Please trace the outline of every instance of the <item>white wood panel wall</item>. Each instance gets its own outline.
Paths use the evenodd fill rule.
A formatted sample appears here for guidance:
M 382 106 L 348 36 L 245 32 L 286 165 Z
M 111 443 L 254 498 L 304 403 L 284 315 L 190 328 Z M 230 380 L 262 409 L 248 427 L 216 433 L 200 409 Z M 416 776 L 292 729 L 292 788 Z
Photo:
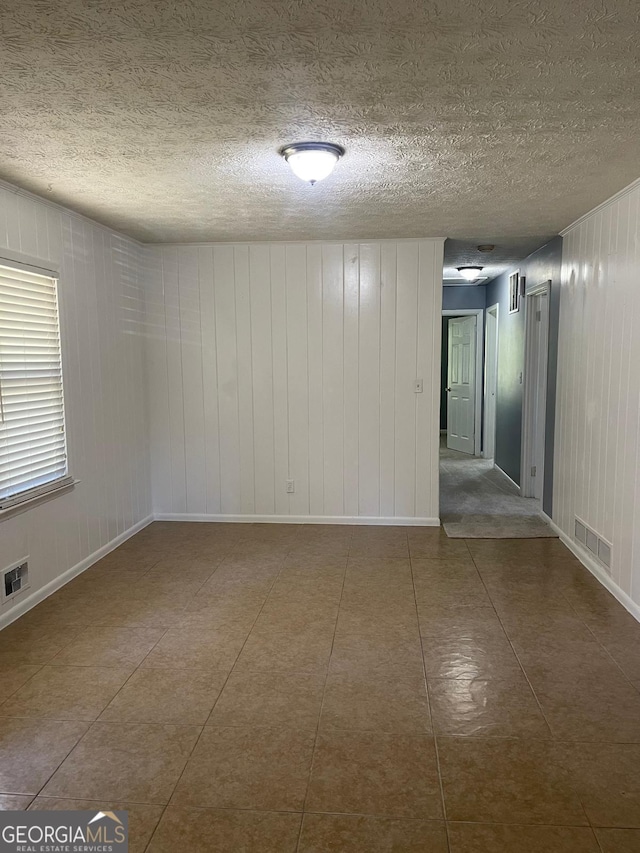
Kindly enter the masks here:
M 250 517 L 399 519 L 434 522 L 438 516 L 438 465 L 442 239 L 359 243 L 260 244 L 144 247 L 149 337 L 149 389 L 154 510 L 164 517 Z M 414 393 L 415 378 L 424 380 L 424 392 Z M 286 480 L 295 480 L 295 493 L 286 494 Z
M 564 234 L 560 316 L 553 514 L 555 522 L 569 538 L 573 538 L 576 515 L 613 545 L 612 578 L 619 588 L 640 606 L 640 294 L 640 184 L 635 184 L 569 228 Z
M 144 397 L 144 338 L 140 330 L 144 317 L 143 292 L 139 275 L 140 245 L 82 217 L 6 186 L 0 186 L 0 249 L 41 259 L 60 272 L 59 295 L 65 405 L 70 473 L 81 482 L 74 489 L 22 513 L 0 521 L 0 569 L 29 554 L 31 587 L 21 598 L 31 595 L 70 569 L 77 566 L 150 515 L 151 508 L 147 418 Z M 23 604 L 19 598 L 0 607 L 0 622 L 5 621 L 11 607 Z

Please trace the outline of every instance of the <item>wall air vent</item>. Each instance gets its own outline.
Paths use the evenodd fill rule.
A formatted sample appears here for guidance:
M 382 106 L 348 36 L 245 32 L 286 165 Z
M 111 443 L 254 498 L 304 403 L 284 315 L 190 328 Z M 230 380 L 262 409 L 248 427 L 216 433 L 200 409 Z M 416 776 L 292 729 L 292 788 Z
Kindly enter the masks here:
M 592 553 L 604 567 L 606 571 L 610 574 L 612 554 L 612 545 L 601 536 L 594 531 L 580 519 L 577 516 L 574 521 L 574 539 Z
M 2 581 L 1 598 L 2 602 L 13 599 L 17 594 L 21 592 L 29 586 L 29 577 L 28 558 L 25 558 L 2 571 Z
M 598 543 L 598 557 L 603 564 L 610 570 L 611 564 L 611 546 L 603 540 L 599 538 Z
M 587 530 L 586 546 L 591 552 L 597 556 L 598 552 L 598 537 L 592 530 L 588 529 Z
M 575 527 L 574 538 L 582 544 L 586 545 L 587 529 L 585 525 L 583 524 L 576 518 L 575 521 Z

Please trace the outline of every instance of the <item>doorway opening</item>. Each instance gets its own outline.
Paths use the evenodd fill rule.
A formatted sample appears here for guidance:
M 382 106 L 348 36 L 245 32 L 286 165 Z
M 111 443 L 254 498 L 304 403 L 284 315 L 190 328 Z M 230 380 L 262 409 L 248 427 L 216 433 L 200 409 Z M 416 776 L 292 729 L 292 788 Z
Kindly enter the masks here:
M 524 387 L 521 486 L 509 477 L 500 466 L 505 450 L 505 425 L 501 422 L 500 397 L 500 303 L 496 302 L 485 309 L 445 310 L 443 316 L 440 470 L 440 517 L 448 536 L 464 538 L 546 537 L 555 535 L 540 516 L 544 459 L 544 447 L 547 341 L 549 292 L 542 289 L 534 293 L 519 323 L 520 346 L 526 349 L 528 380 Z M 509 317 L 507 351 L 511 353 L 514 343 L 514 319 Z M 512 381 L 513 363 L 505 362 L 503 370 Z M 526 465 L 528 477 L 522 477 Z
M 481 455 L 482 439 L 481 435 L 483 342 L 483 309 L 462 309 L 458 310 L 443 310 L 443 377 L 444 390 L 441 399 L 441 428 L 446 434 L 445 445 L 447 449 L 473 456 Z

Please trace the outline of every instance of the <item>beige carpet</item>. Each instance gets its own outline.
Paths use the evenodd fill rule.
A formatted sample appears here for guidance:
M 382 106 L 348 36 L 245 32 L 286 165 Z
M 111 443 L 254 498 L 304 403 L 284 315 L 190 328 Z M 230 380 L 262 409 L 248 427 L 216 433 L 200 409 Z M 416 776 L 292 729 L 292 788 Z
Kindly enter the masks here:
M 552 530 L 550 526 L 539 517 L 525 516 L 472 515 L 450 516 L 443 520 L 443 526 L 448 537 L 453 538 L 468 538 L 491 539 L 514 538 L 557 538 L 557 534 Z

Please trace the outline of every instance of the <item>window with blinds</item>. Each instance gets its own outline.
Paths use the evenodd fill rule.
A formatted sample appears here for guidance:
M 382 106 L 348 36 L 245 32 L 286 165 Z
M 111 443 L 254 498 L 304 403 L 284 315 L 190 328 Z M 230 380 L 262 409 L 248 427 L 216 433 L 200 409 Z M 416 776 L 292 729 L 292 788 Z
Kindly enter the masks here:
M 0 510 L 45 493 L 71 481 L 67 471 L 67 463 L 57 285 L 57 279 L 24 270 L 0 265 Z

